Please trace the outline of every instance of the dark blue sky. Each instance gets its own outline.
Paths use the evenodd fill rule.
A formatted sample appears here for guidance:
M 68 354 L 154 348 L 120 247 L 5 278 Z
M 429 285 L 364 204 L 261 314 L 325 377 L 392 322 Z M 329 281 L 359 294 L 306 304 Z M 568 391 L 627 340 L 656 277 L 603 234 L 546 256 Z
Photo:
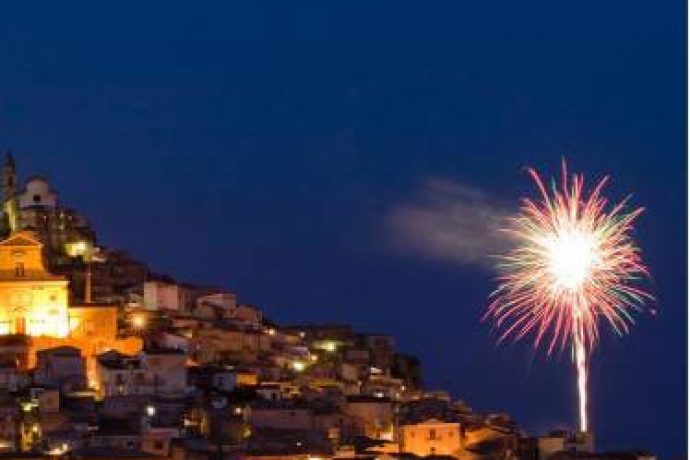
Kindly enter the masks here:
M 592 364 L 593 423 L 602 448 L 646 447 L 666 456 L 686 451 L 686 89 L 685 6 L 683 2 L 465 2 L 313 3 L 165 2 L 12 3 L 0 8 L 0 146 L 14 148 L 21 173 L 47 172 L 67 203 L 88 214 L 106 245 L 120 247 L 181 279 L 219 284 L 237 290 L 242 301 L 258 304 L 280 322 L 345 321 L 365 330 L 395 333 L 401 348 L 422 357 L 428 386 L 449 389 L 479 410 L 506 410 L 530 431 L 569 424 L 576 418 L 572 373 L 567 357 L 549 361 L 523 346 L 495 347 L 488 326 L 478 321 L 492 287 L 491 273 L 484 268 L 398 253 L 390 249 L 391 230 L 384 223 L 391 210 L 414 199 L 427 179 L 438 178 L 480 190 L 491 199 L 516 206 L 518 195 L 533 192 L 521 168 L 528 165 L 555 172 L 561 155 L 566 155 L 575 169 L 615 175 L 609 193 L 618 198 L 634 190 L 634 202 L 649 208 L 638 225 L 638 237 L 650 266 L 659 312 L 656 317 L 642 316 L 633 333 L 622 340 L 606 338 Z

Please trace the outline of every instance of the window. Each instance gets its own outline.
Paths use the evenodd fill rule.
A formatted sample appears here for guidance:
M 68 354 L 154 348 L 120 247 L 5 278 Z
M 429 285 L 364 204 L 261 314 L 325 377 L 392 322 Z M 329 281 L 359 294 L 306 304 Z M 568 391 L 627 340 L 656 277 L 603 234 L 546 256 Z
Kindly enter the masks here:
M 15 276 L 17 277 L 21 277 L 25 276 L 24 262 L 16 262 L 15 267 Z
M 29 329 L 28 334 L 35 336 L 45 335 L 47 331 L 46 322 L 42 319 L 31 318 L 29 322 Z
M 154 449 L 157 450 L 161 450 L 165 447 L 164 446 L 162 441 L 155 441 L 154 444 Z
M 429 432 L 429 438 L 430 440 L 434 440 L 437 439 L 436 432 L 436 430 L 434 429 L 430 429 Z
M 34 194 L 33 197 L 33 202 L 36 203 L 40 203 L 41 201 L 41 196 L 38 194 Z

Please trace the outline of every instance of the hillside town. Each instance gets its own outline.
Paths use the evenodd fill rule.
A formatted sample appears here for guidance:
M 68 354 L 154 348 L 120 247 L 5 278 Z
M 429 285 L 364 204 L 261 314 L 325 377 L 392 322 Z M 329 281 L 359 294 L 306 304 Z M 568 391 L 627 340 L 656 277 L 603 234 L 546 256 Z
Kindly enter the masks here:
M 7 153 L 2 170 L 2 211 L 0 258 L 0 458 L 109 458 L 195 460 L 234 459 L 259 460 L 394 459 L 503 459 L 507 460 L 586 459 L 654 459 L 645 452 L 596 453 L 593 434 L 557 431 L 530 436 L 506 413 L 485 413 L 439 389 L 425 388 L 420 360 L 398 351 L 395 336 L 365 332 L 345 324 L 288 324 L 277 324 L 238 293 L 216 287 L 192 285 L 158 273 L 122 250 L 103 247 L 86 217 L 63 205 L 46 177 L 34 176 L 20 182 L 13 154 Z

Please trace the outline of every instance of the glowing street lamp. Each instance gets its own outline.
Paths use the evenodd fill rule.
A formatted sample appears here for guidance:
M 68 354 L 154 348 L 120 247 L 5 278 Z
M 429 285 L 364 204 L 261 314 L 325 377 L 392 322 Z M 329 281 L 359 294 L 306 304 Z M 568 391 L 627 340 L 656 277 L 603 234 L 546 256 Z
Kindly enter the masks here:
M 92 281 L 91 262 L 100 262 L 104 261 L 98 256 L 98 248 L 94 247 L 90 242 L 83 240 L 65 244 L 65 251 L 68 256 L 73 257 L 81 257 L 85 264 L 85 277 L 84 302 L 88 304 L 91 303 L 92 297 Z
M 137 330 L 141 330 L 145 328 L 147 323 L 147 319 L 145 315 L 143 314 L 134 314 L 131 318 L 131 324 L 133 328 Z

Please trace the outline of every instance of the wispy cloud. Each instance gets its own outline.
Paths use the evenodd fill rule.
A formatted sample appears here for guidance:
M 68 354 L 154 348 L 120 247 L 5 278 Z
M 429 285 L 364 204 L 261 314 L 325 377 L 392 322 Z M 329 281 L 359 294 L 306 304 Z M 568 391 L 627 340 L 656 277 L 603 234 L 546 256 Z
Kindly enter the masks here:
M 508 208 L 479 189 L 445 179 L 433 178 L 422 183 L 414 198 L 409 202 L 396 205 L 386 217 L 386 225 L 390 233 L 392 249 L 402 253 L 433 260 L 488 267 L 492 265 L 491 256 L 504 252 L 508 244 L 505 233 L 499 231 L 509 213 Z

